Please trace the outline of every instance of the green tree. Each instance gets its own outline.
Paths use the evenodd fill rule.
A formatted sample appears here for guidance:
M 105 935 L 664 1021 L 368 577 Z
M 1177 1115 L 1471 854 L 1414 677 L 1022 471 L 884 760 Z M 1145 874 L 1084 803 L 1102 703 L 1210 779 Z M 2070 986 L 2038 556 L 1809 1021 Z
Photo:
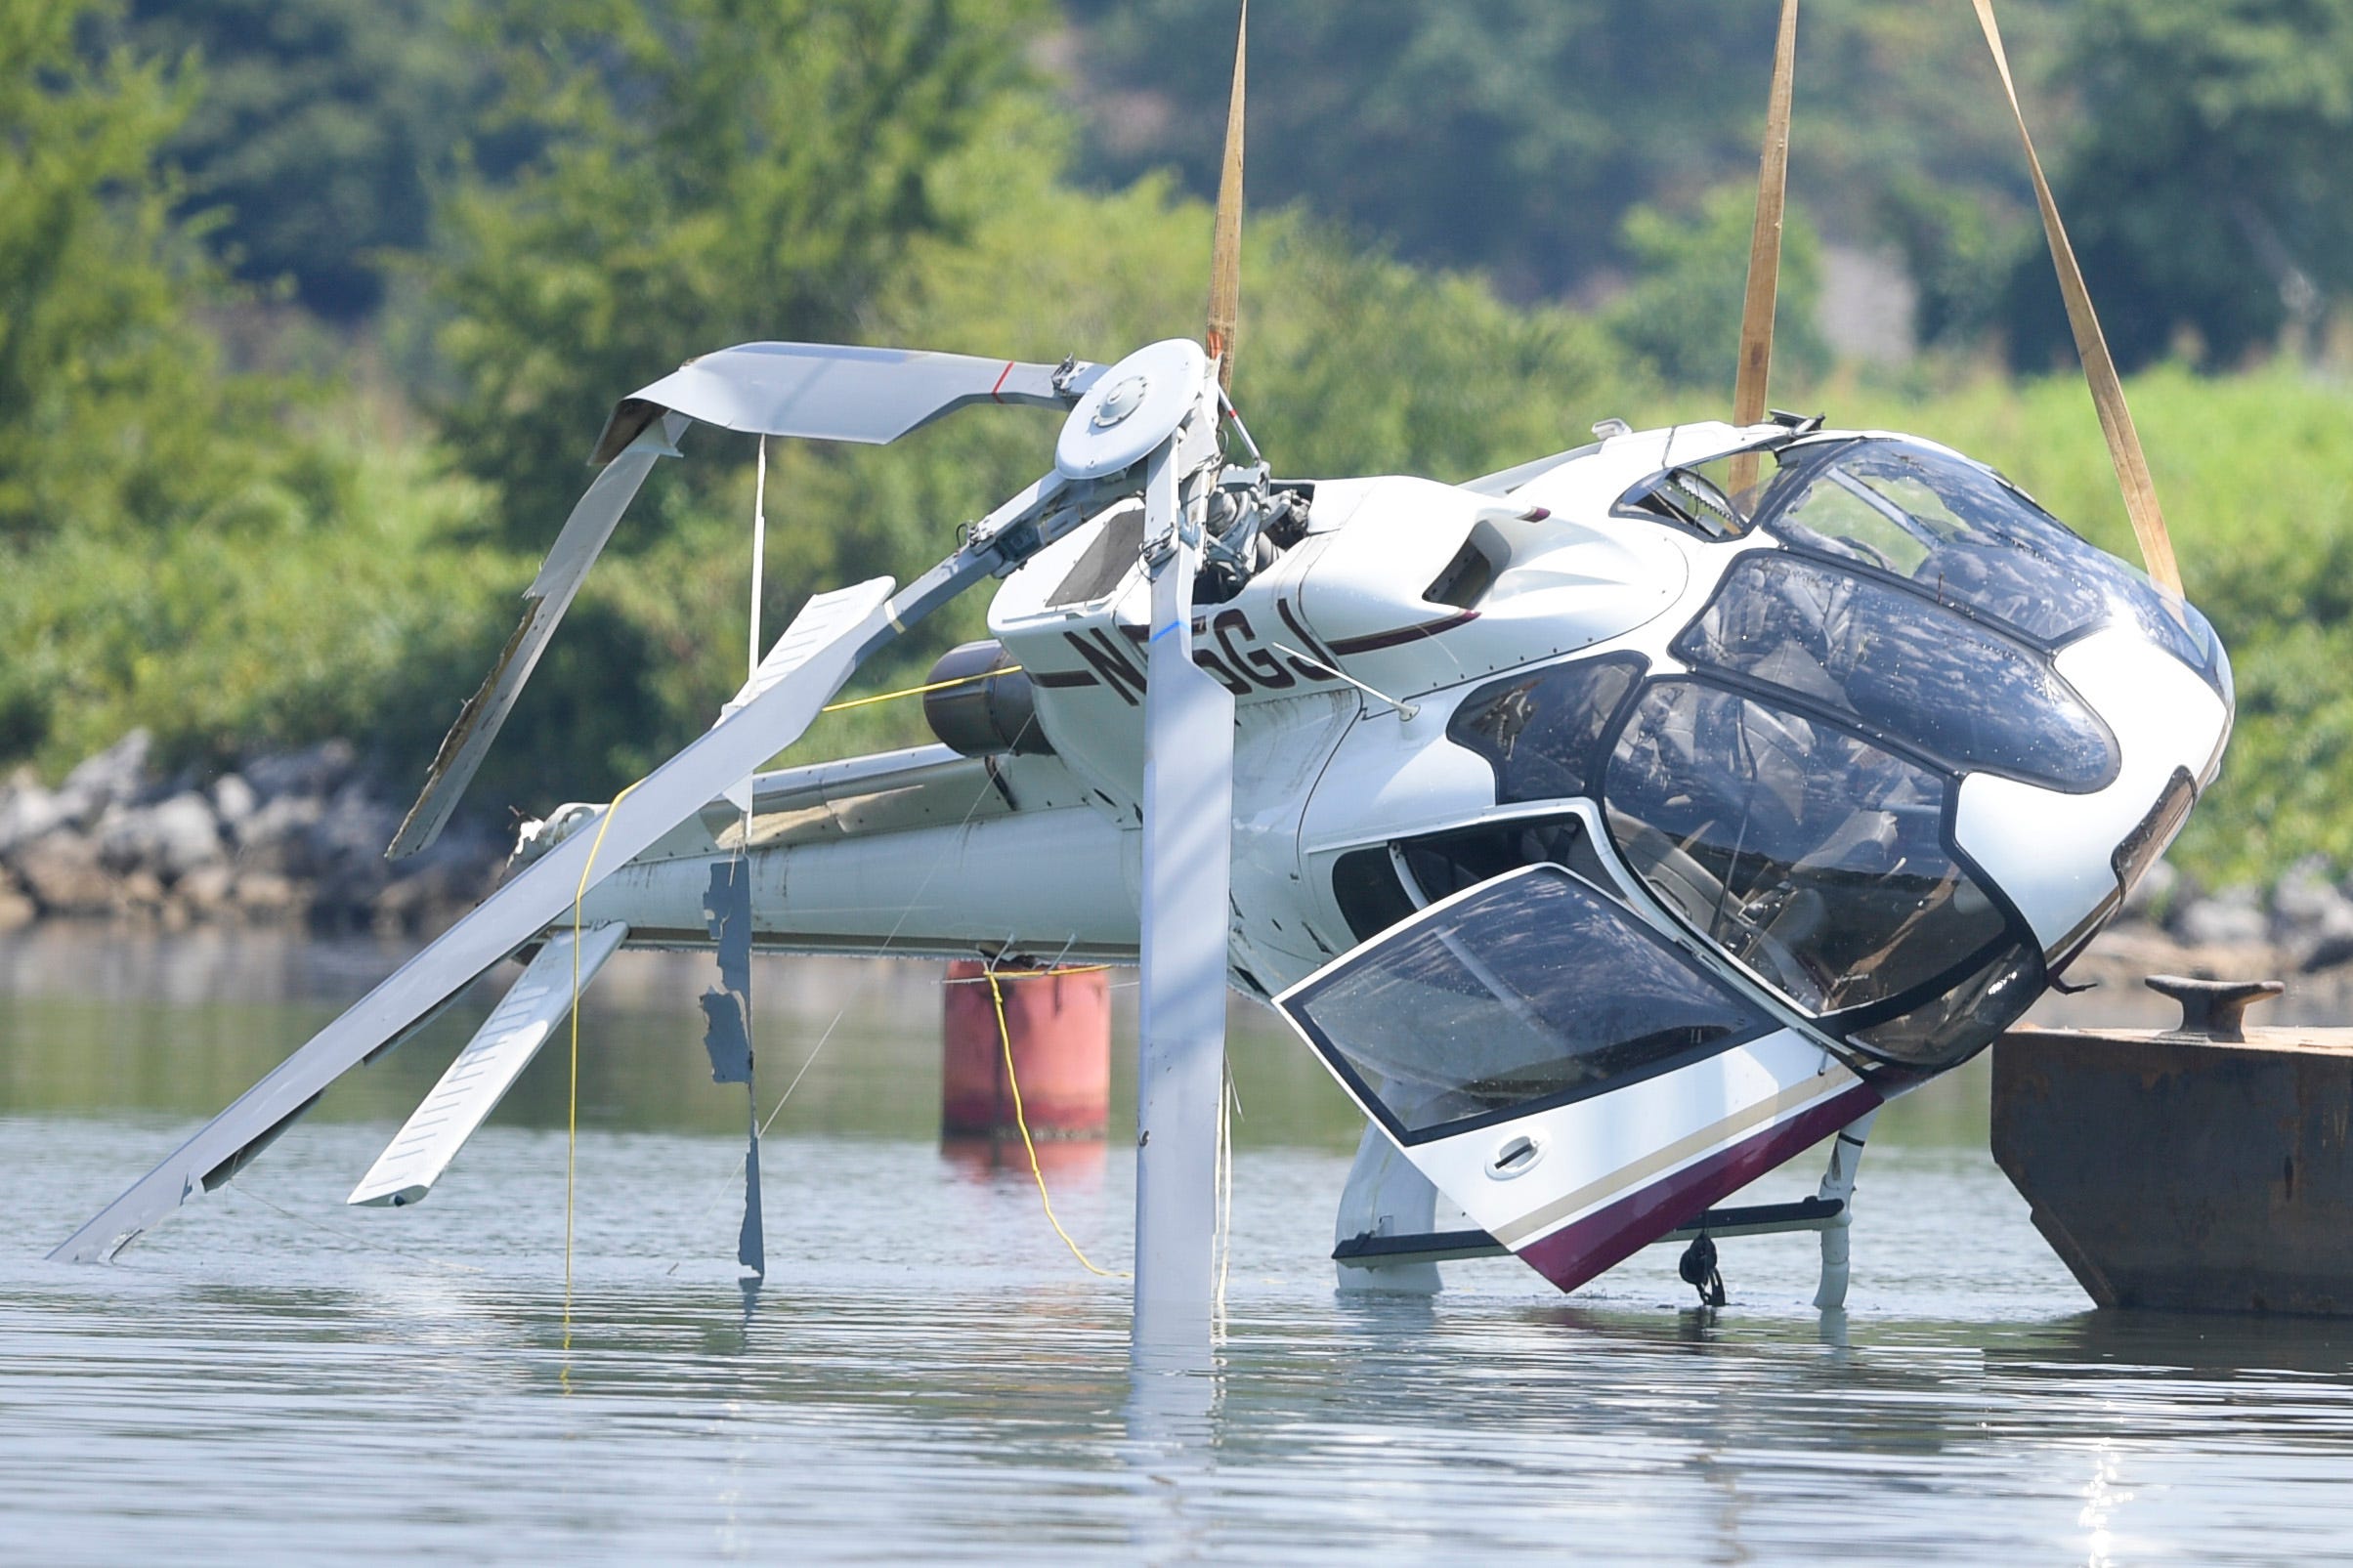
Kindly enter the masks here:
M 2279 340 L 2285 327 L 2308 336 L 2329 301 L 2353 288 L 2353 0 L 2085 0 L 2077 15 L 2067 74 L 2082 104 L 2056 184 L 2058 196 L 2116 358 L 2126 368 L 2163 357 L 2185 331 L 2194 335 L 2204 363 L 2226 365 Z M 2039 245 L 2021 254 L 2004 297 L 2015 360 L 2037 366 L 2072 351 L 2060 297 Z
M 223 376 L 216 345 L 192 318 L 193 308 L 223 296 L 201 247 L 172 215 L 177 190 L 152 164 L 155 151 L 184 116 L 193 96 L 192 79 L 115 49 L 92 59 L 76 46 L 85 23 L 105 11 L 82 0 L 8 0 L 0 6 L 0 541 L 22 543 L 67 530 L 116 533 L 268 513 L 279 502 L 266 483 L 271 444 L 253 428 L 270 424 L 274 387 L 250 377 Z
M 1708 192 L 1690 212 L 1677 214 L 1645 204 L 1627 214 L 1622 242 L 1639 269 L 1631 285 L 1605 309 L 1604 318 L 1618 341 L 1671 382 L 1687 386 L 1724 388 L 1727 417 L 1736 363 L 1755 199 L 1753 188 L 1732 184 Z M 1820 242 L 1816 232 L 1793 203 L 1784 212 L 1774 353 L 1774 388 L 1807 384 L 1828 365 L 1828 348 L 1814 323 L 1820 287 Z
M 385 256 L 422 251 L 428 239 L 431 181 L 448 174 L 484 103 L 489 74 L 452 27 L 449 0 L 136 0 L 119 34 L 152 57 L 201 59 L 206 84 L 165 147 L 168 159 L 186 171 L 189 202 L 219 215 L 208 236 L 243 278 L 259 285 L 290 280 L 294 297 L 311 311 L 348 324 L 365 318 L 383 303 Z M 495 165 L 512 159 L 496 145 L 480 151 Z
M 118 33 L 120 12 L 89 0 L 0 0 L 0 761 L 35 758 L 55 770 L 147 723 L 173 758 L 231 752 L 244 742 L 370 734 L 406 666 L 480 614 L 480 565 L 447 546 L 443 525 L 465 501 L 413 461 L 356 450 L 331 408 L 340 389 L 230 371 L 204 318 L 235 297 L 207 257 L 199 230 L 174 217 L 182 192 L 158 159 L 202 85 L 194 71 L 89 41 Z
M 1486 272 L 1508 297 L 1580 297 L 1606 286 L 1635 260 L 1622 244 L 1626 213 L 1644 204 L 1682 210 L 1718 183 L 1754 180 L 1777 8 L 1765 0 L 1455 0 L 1442 6 L 1358 0 L 1347 5 L 1261 5 L 1252 16 L 1251 180 L 1255 200 L 1294 201 L 1390 245 L 1407 261 Z M 1799 28 L 1791 188 L 1831 235 L 1853 245 L 1883 240 L 1882 195 L 1905 178 L 1967 191 L 2004 212 L 2032 213 L 2013 132 L 1966 5 L 1903 5 L 1880 0 L 1805 0 Z M 1100 180 L 1172 164 L 1197 194 L 1214 191 L 1235 0 L 1066 0 L 1078 33 L 1067 92 L 1087 115 L 1086 168 Z M 2039 81 L 2062 35 L 2057 0 L 2004 0 L 2002 13 L 2014 61 L 2029 82 Z
M 962 0 L 683 0 L 655 7 L 636 0 L 529 0 L 480 22 L 504 83 L 498 124 L 529 129 L 544 150 L 510 179 L 465 178 L 442 212 L 447 245 L 432 276 L 449 319 L 441 344 L 461 390 L 443 419 L 458 462 L 500 492 L 517 541 L 547 540 L 582 485 L 582 460 L 614 400 L 698 353 L 749 339 L 840 339 L 893 277 L 911 238 L 950 231 L 972 216 L 955 185 L 959 159 L 1003 119 L 1007 95 L 1021 90 L 1034 7 Z

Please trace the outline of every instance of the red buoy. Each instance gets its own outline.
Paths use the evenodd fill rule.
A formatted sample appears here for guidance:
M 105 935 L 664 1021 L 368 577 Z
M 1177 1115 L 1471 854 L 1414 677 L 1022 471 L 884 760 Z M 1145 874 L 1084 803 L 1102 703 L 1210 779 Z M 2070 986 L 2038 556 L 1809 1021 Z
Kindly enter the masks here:
M 1033 1140 L 1102 1138 L 1108 1119 L 1110 1009 L 1107 972 L 1093 969 L 998 978 L 1021 1105 Z M 953 960 L 944 992 L 942 1135 L 1019 1139 L 1012 1084 L 1007 1082 L 1005 1046 L 983 963 L 972 960 Z

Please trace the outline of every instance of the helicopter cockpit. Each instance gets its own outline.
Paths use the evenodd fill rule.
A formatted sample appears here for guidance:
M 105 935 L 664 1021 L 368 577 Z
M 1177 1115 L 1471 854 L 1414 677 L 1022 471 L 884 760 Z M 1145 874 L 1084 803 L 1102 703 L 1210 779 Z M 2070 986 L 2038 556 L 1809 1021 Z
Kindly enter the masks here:
M 1801 440 L 1749 461 L 1769 473 L 1738 489 L 1697 469 L 1660 473 L 1630 490 L 1615 511 L 1738 545 L 1703 608 L 1666 643 L 1664 659 L 1620 650 L 1520 672 L 1477 687 L 1454 710 L 1447 735 L 1492 767 L 1498 806 L 1590 801 L 1590 817 L 1559 813 L 1399 844 L 1397 862 L 1429 900 L 1464 899 L 1430 929 L 1431 952 L 1394 947 L 1362 982 L 1390 1019 L 1342 1024 L 1345 984 L 1323 994 L 1327 1039 L 1385 1056 L 1358 1064 L 1401 1125 L 1500 1111 L 1509 1084 L 1519 1105 L 1670 1068 L 1690 1049 L 1719 1049 L 1755 1030 L 1714 1018 L 1715 993 L 1692 965 L 1675 963 L 1591 910 L 1624 896 L 1590 832 L 1666 911 L 1857 1053 L 1903 1073 L 1946 1069 L 1977 1052 L 2032 1003 L 2060 954 L 1964 847 L 1955 828 L 1963 781 L 1984 774 L 2058 795 L 2095 795 L 2118 784 L 2124 760 L 2116 730 L 2057 667 L 2065 648 L 2118 624 L 2180 659 L 2228 704 L 2230 669 L 2205 619 L 2074 534 L 1992 472 L 1930 445 L 1891 437 Z M 1658 973 L 1619 997 L 1675 996 L 1673 1029 L 1584 1018 L 1604 1042 L 1571 1050 L 1561 1026 L 1515 1071 L 1490 1061 L 1562 986 L 1591 1002 L 1598 990 L 1573 983 L 1571 945 L 1627 977 Z M 1427 990 L 1466 1006 L 1438 973 L 1470 953 L 1487 974 L 1476 991 L 1519 999 L 1477 1029 L 1394 1028 L 1403 999 Z M 2113 856 L 2118 897 L 2186 810 L 2197 781 L 2182 777 Z M 1570 945 L 1551 934 L 1543 961 L 1515 948 L 1507 905 L 1525 928 L 1528 901 L 1541 898 L 1595 928 Z M 1539 860 L 1574 873 L 1562 883 L 1489 884 L 1489 879 Z

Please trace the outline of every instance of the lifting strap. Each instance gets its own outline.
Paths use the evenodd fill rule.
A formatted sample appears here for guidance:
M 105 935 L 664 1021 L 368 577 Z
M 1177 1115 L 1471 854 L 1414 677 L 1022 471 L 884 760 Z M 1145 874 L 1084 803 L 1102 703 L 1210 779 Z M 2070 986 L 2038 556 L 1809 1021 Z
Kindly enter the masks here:
M 2129 517 L 2152 581 L 2177 599 L 2182 593 L 2180 574 L 2144 454 L 2119 379 L 2026 123 L 1990 0 L 1974 0 L 1975 9 L 2018 127 L 2075 340 Z
M 1784 211 L 1798 0 L 1783 0 L 1779 24 L 1761 162 L 1742 318 L 1733 421 L 1737 427 L 1760 423 L 1766 415 Z

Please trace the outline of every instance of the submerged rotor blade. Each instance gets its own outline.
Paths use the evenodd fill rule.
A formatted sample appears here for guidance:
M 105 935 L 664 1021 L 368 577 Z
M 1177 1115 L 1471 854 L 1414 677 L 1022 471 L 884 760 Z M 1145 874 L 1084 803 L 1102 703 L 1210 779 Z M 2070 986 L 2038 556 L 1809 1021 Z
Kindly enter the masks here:
M 1145 721 L 1134 1334 L 1136 1350 L 1200 1341 L 1206 1335 L 1212 1291 L 1217 1139 L 1223 1066 L 1232 810 L 1233 698 L 1223 686 L 1194 664 L 1189 644 L 1196 551 L 1178 536 L 1176 465 L 1169 445 L 1151 458 L 1146 481 L 1147 537 L 1162 536 L 1173 548 L 1153 566 Z
M 2104 434 L 2128 515 L 2152 581 L 2177 598 L 2183 593 L 2179 570 L 2144 452 L 2120 382 L 2078 266 L 2027 126 L 1990 0 L 1974 0 L 1975 8 L 2022 140 L 2046 236 L 2078 354 Z
M 742 344 L 700 357 L 618 403 L 594 450 L 592 463 L 609 462 L 664 409 L 736 432 L 882 445 L 966 405 L 991 403 L 1067 409 L 1101 367 L 1076 362 L 1064 367 L 935 352 L 786 342 Z
M 1763 147 L 1742 318 L 1733 421 L 1735 426 L 1755 425 L 1766 417 L 1784 213 L 1798 0 L 1782 0 Z
M 519 979 L 346 1199 L 348 1205 L 401 1207 L 420 1202 L 577 1003 L 578 996 L 629 933 L 627 925 L 612 921 L 583 931 L 577 944 L 570 926 L 550 937 Z
M 606 809 L 602 822 L 578 828 L 437 939 L 273 1071 L 50 1254 L 57 1259 L 90 1260 L 107 1256 L 193 1195 L 224 1182 L 349 1069 L 400 1039 L 470 982 L 561 917 L 578 896 L 800 736 L 864 657 L 948 596 L 953 585 L 977 578 L 990 563 L 967 549 L 892 602 L 890 578 L 879 578 L 812 598 L 784 635 L 801 652 L 791 671 L 737 714 L 701 736 Z
M 420 792 L 384 854 L 401 860 L 433 844 L 463 794 L 585 576 L 659 456 L 674 454 L 674 442 L 687 423 L 676 415 L 663 421 L 661 430 L 642 429 L 593 482 L 576 506 L 525 597 L 525 614 L 476 694 L 468 699 L 439 748 Z
M 1248 0 L 1242 0 L 1214 231 L 1212 275 L 1204 347 L 1217 361 L 1219 387 L 1230 394 L 1238 325 L 1241 255 L 1240 242 L 1244 196 L 1245 72 Z

